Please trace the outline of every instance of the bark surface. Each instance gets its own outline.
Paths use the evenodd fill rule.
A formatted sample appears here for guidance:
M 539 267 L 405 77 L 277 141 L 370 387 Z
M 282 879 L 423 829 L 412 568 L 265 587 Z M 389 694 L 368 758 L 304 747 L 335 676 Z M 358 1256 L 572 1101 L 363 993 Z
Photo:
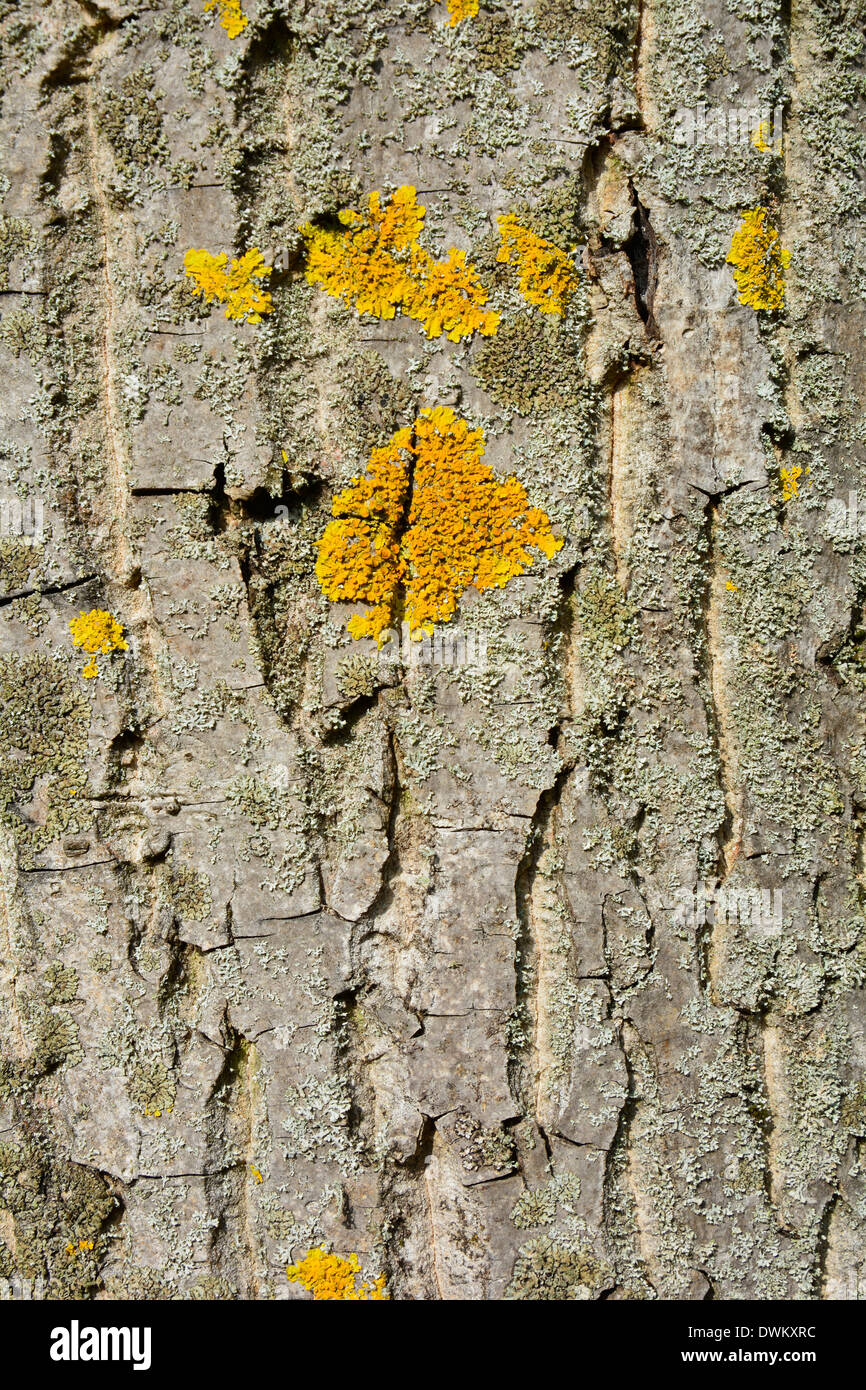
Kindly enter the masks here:
M 51 1297 L 308 1298 L 285 1266 L 326 1243 L 402 1299 L 855 1299 L 866 1295 L 864 814 L 866 810 L 866 556 L 858 509 L 865 463 L 866 234 L 864 0 L 529 0 L 488 9 L 454 27 L 430 0 L 242 0 L 251 23 L 233 39 L 197 0 L 0 2 L 0 499 L 7 503 L 0 555 L 0 1275 L 41 1281 Z M 517 475 L 565 545 L 504 588 L 465 595 L 451 631 L 486 638 L 487 664 L 385 663 L 322 592 L 313 570 L 334 497 L 394 432 L 438 404 L 482 427 L 497 476 Z M 301 228 L 405 183 L 419 190 L 430 251 L 467 250 L 502 317 L 497 334 L 453 344 L 406 318 L 364 319 L 306 282 Z M 238 255 L 251 246 L 273 254 L 273 313 L 254 326 L 202 305 L 182 272 L 188 248 Z M 513 271 L 497 262 L 496 217 L 511 213 L 575 257 L 580 287 L 560 318 L 521 300 Z M 743 211 L 766 206 L 791 254 L 780 315 L 741 305 L 726 256 Z M 130 643 L 85 680 L 68 623 L 90 608 L 111 611 Z M 717 140 L 720 113 L 779 107 L 784 141 Z M 690 144 L 681 117 L 705 104 L 706 124 Z M 42 534 L 13 521 L 39 501 Z

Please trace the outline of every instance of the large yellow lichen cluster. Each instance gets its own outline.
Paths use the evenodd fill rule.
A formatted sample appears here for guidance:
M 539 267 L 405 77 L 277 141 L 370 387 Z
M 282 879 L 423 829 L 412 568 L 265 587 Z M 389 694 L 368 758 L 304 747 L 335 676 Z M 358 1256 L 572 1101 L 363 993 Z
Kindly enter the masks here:
M 128 645 L 123 637 L 124 627 L 107 611 L 94 609 L 86 613 L 82 611 L 77 618 L 70 620 L 73 644 L 90 655 L 90 659 L 82 670 L 82 675 L 89 680 L 99 674 L 96 658 L 97 654 L 108 655 L 114 651 L 128 651 Z
M 477 332 L 487 336 L 497 331 L 499 315 L 484 309 L 488 297 L 465 253 L 452 248 L 444 261 L 435 261 L 419 244 L 425 213 L 412 186 L 401 186 L 387 201 L 377 191 L 370 194 L 366 211 L 341 210 L 339 219 L 346 231 L 335 232 L 308 224 L 301 228 L 308 250 L 306 273 L 308 281 L 361 312 L 389 320 L 399 312 L 423 324 L 429 338 L 445 333 L 456 342 Z
M 461 594 L 472 585 L 479 591 L 501 586 L 533 565 L 532 549 L 550 558 L 561 548 L 545 512 L 530 506 L 524 486 L 513 476 L 500 481 L 482 460 L 485 440 L 481 430 L 472 428 L 448 407 L 425 409 L 412 427 L 399 430 L 385 447 L 373 450 L 366 475 L 356 479 L 334 501 L 331 520 L 318 544 L 317 577 L 325 594 L 333 601 L 370 604 L 366 612 L 351 619 L 347 627 L 354 638 L 379 637 L 397 622 L 401 589 L 405 597 L 405 614 L 411 632 L 431 632 L 434 624 L 452 618 Z
M 242 10 L 240 0 L 205 0 L 204 7 L 205 12 L 219 11 L 221 25 L 231 38 L 239 36 L 249 23 L 249 19 Z
M 733 267 L 740 303 L 765 312 L 778 312 L 784 307 L 784 284 L 783 273 L 790 261 L 790 252 L 782 247 L 778 230 L 772 225 L 767 208 L 759 206 L 743 213 L 740 226 L 733 236 L 727 260 Z
M 333 517 L 319 541 L 316 574 L 324 592 L 331 600 L 349 603 L 363 602 L 372 606 L 365 614 L 352 617 L 348 629 L 355 638 L 369 635 L 378 638 L 391 621 L 395 597 L 402 575 L 402 563 L 399 534 L 404 517 L 409 484 L 409 462 L 412 446 L 412 430 L 407 428 L 397 432 L 386 447 L 373 450 L 366 476 L 357 479 L 335 499 L 332 509 Z
M 229 264 L 226 253 L 215 256 L 204 250 L 189 249 L 184 258 L 185 271 L 207 304 L 214 300 L 225 305 L 226 318 L 254 323 L 261 322 L 262 315 L 273 311 L 271 295 L 260 285 L 271 273 L 271 267 L 265 264 L 261 252 L 256 248 L 252 248 Z
M 357 1255 L 352 1253 L 347 1260 L 329 1252 L 322 1246 L 310 1250 L 302 1261 L 287 1267 L 287 1275 L 290 1282 L 299 1283 L 319 1301 L 388 1301 L 389 1296 L 385 1291 L 385 1276 L 381 1275 L 371 1284 L 357 1284 L 356 1276 L 360 1273 L 360 1264 Z
M 561 314 L 568 298 L 577 287 L 577 279 L 571 259 L 565 252 L 530 230 L 520 225 L 513 213 L 497 218 L 502 244 L 497 257 L 498 262 L 514 265 L 518 268 L 520 293 L 527 302 L 545 313 Z
M 478 15 L 480 0 L 448 0 L 448 6 L 449 18 L 448 23 L 450 27 L 455 27 L 464 20 Z

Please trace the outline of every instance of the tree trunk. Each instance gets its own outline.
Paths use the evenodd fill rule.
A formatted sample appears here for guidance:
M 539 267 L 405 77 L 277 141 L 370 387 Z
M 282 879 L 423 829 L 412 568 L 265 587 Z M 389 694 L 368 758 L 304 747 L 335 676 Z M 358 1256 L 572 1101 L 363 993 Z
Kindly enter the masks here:
M 864 461 L 864 0 L 754 4 L 715 0 L 523 0 L 448 24 L 446 4 L 417 0 L 242 0 L 249 22 L 235 38 L 196 0 L 0 2 L 4 84 L 0 130 L 0 497 L 5 503 L 0 549 L 0 1278 L 35 1282 L 50 1297 L 309 1298 L 285 1270 L 322 1244 L 400 1299 L 858 1299 L 866 1288 L 864 817 L 866 811 Z M 428 642 L 385 651 L 346 632 L 354 608 L 328 600 L 314 567 L 335 498 L 393 435 L 439 405 L 480 429 L 495 477 L 516 476 L 564 545 L 500 587 L 465 590 L 443 651 Z M 500 316 L 498 331 L 455 343 L 406 316 L 366 316 L 307 281 L 305 225 L 346 232 L 336 215 L 405 184 L 417 190 L 430 255 L 465 250 Z M 186 251 L 267 253 L 273 310 L 258 323 L 228 318 L 183 276 Z M 560 315 L 527 303 L 499 252 L 497 218 L 508 214 L 572 257 L 579 285 Z M 728 253 L 744 213 L 762 208 L 791 255 L 778 312 L 743 301 Z M 86 665 L 69 623 L 92 609 L 111 613 L 128 644 Z

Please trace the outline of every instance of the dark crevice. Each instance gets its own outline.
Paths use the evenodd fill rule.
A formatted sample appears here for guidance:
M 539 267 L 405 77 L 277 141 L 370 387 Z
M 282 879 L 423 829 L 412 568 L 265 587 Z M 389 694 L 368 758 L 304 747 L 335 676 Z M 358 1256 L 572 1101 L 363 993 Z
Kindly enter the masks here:
M 829 1238 L 832 1221 L 840 1199 L 839 1192 L 833 1194 L 825 1204 L 821 1214 L 816 1245 L 815 1264 L 813 1278 L 812 1297 L 816 1299 L 824 1299 L 827 1273 L 827 1259 L 829 1248 Z
M 333 1001 L 336 1017 L 338 1021 L 336 1059 L 348 1093 L 349 1103 L 345 1118 L 346 1133 L 355 1150 L 364 1151 L 367 1147 L 364 1131 L 364 1118 L 375 1109 L 375 1096 L 369 1081 L 364 1078 L 365 1051 L 358 1034 L 359 987 L 351 986 L 336 994 Z M 343 1188 L 347 1225 L 353 1225 L 350 1197 Z
M 96 574 L 92 573 L 81 578 L 60 583 L 42 588 L 34 587 L 19 590 L 0 598 L 0 608 L 4 607 L 18 599 L 37 595 L 41 597 L 64 592 L 74 589 L 95 581 L 100 577 Z
M 201 493 L 202 489 L 196 486 L 176 486 L 172 487 L 132 487 L 129 494 L 134 497 L 157 497 Z
M 637 311 L 646 328 L 647 334 L 651 339 L 659 340 L 661 336 L 653 312 L 658 276 L 658 245 L 656 235 L 651 225 L 648 209 L 640 201 L 633 183 L 629 180 L 629 187 L 634 208 L 634 229 L 623 247 L 632 268 Z
M 733 841 L 735 827 L 733 810 L 730 801 L 732 789 L 728 787 L 724 750 L 724 734 L 721 711 L 718 707 L 716 689 L 716 655 L 713 644 L 711 616 L 713 609 L 713 586 L 719 562 L 716 529 L 718 506 L 727 495 L 745 484 L 738 484 L 720 493 L 707 493 L 704 489 L 696 488 L 706 498 L 697 549 L 704 566 L 704 581 L 699 593 L 698 630 L 695 648 L 696 664 L 708 727 L 716 750 L 718 783 L 723 799 L 724 810 L 716 832 L 717 850 L 715 870 L 719 881 L 723 882 L 727 875 L 727 852 Z M 706 986 L 709 982 L 709 952 L 710 936 L 705 927 L 697 943 L 702 983 Z
M 400 854 L 397 842 L 397 830 L 402 792 L 399 769 L 399 756 L 396 737 L 386 718 L 388 730 L 391 791 L 387 824 L 385 831 L 389 852 L 387 858 L 382 866 L 379 891 L 364 916 L 371 921 L 385 911 L 392 901 L 393 895 L 392 883 L 400 871 Z
M 547 843 L 553 818 L 560 803 L 565 785 L 573 769 L 571 763 L 566 763 L 557 774 L 553 786 L 542 793 L 527 833 L 524 851 L 515 875 L 515 900 L 518 931 L 515 943 L 515 1011 L 517 1018 L 530 1028 L 533 991 L 533 961 L 535 946 L 532 918 L 532 898 L 541 858 Z M 526 1050 L 524 1046 L 508 1055 L 509 1084 L 514 1103 L 526 1110 L 527 1104 L 524 1094 Z M 554 746 L 559 730 L 553 730 L 548 741 Z
M 413 1152 L 406 1161 L 404 1166 L 413 1173 L 423 1174 L 428 1161 L 432 1156 L 436 1133 L 435 1119 L 424 1114 Z
M 852 665 L 856 668 L 862 665 L 866 655 L 866 586 L 858 587 L 849 614 L 848 624 L 843 632 L 838 631 L 818 646 L 815 655 L 815 663 L 829 674 L 836 686 L 842 688 L 849 680 L 837 664 L 840 657 L 847 651 L 851 653 Z
M 121 730 L 112 739 L 108 749 L 108 764 L 116 775 L 120 783 L 137 769 L 139 756 L 144 746 L 145 733 L 139 726 L 131 726 Z
M 622 1229 L 624 1213 L 622 1209 L 624 1179 L 628 1163 L 631 1130 L 637 1113 L 638 1103 L 636 1079 L 625 1036 L 621 1035 L 620 1044 L 627 1080 L 626 1094 L 621 1104 L 614 1137 L 605 1155 L 602 1183 L 602 1205 L 604 1216 L 604 1227 L 611 1232 Z M 639 1253 L 639 1258 L 644 1268 L 644 1277 L 649 1287 L 653 1288 L 643 1257 Z M 639 1237 L 635 1221 L 635 1241 L 639 1246 Z M 635 1200 L 633 1194 L 629 1194 L 633 1207 Z

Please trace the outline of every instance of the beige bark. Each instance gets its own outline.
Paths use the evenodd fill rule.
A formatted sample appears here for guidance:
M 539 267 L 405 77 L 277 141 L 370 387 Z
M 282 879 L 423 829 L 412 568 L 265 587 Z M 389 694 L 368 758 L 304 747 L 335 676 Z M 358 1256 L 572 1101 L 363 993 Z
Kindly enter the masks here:
M 251 23 L 233 40 L 197 0 L 0 2 L 4 89 L 0 111 L 0 499 L 43 505 L 42 539 L 7 519 L 0 549 L 0 1276 L 37 1280 L 54 1296 L 306 1298 L 284 1269 L 320 1243 L 386 1277 L 392 1298 L 858 1299 L 864 1288 L 863 814 L 866 807 L 863 496 L 863 0 L 775 6 L 752 0 L 514 0 L 449 29 L 445 5 L 421 0 L 243 0 Z M 385 665 L 320 591 L 313 565 L 334 496 L 392 433 L 438 403 L 482 427 L 497 475 L 517 474 L 565 545 L 504 588 L 465 596 L 452 630 L 486 637 L 488 666 Z M 455 346 L 406 318 L 365 319 L 306 283 L 300 228 L 404 183 L 419 190 L 430 250 L 466 249 L 503 317 L 497 335 Z M 561 319 L 526 306 L 497 254 L 496 216 L 511 212 L 575 256 L 581 286 Z M 252 246 L 274 253 L 273 314 L 256 326 L 197 301 L 182 273 L 189 247 L 237 254 Z M 791 254 L 782 315 L 740 304 L 726 255 L 743 211 L 765 205 Z M 122 621 L 130 645 L 84 681 L 68 622 L 95 607 Z M 784 147 L 759 150 L 738 121 L 735 143 L 717 143 L 718 117 L 776 107 L 783 111 Z M 707 119 L 689 144 L 679 134 L 703 103 Z

